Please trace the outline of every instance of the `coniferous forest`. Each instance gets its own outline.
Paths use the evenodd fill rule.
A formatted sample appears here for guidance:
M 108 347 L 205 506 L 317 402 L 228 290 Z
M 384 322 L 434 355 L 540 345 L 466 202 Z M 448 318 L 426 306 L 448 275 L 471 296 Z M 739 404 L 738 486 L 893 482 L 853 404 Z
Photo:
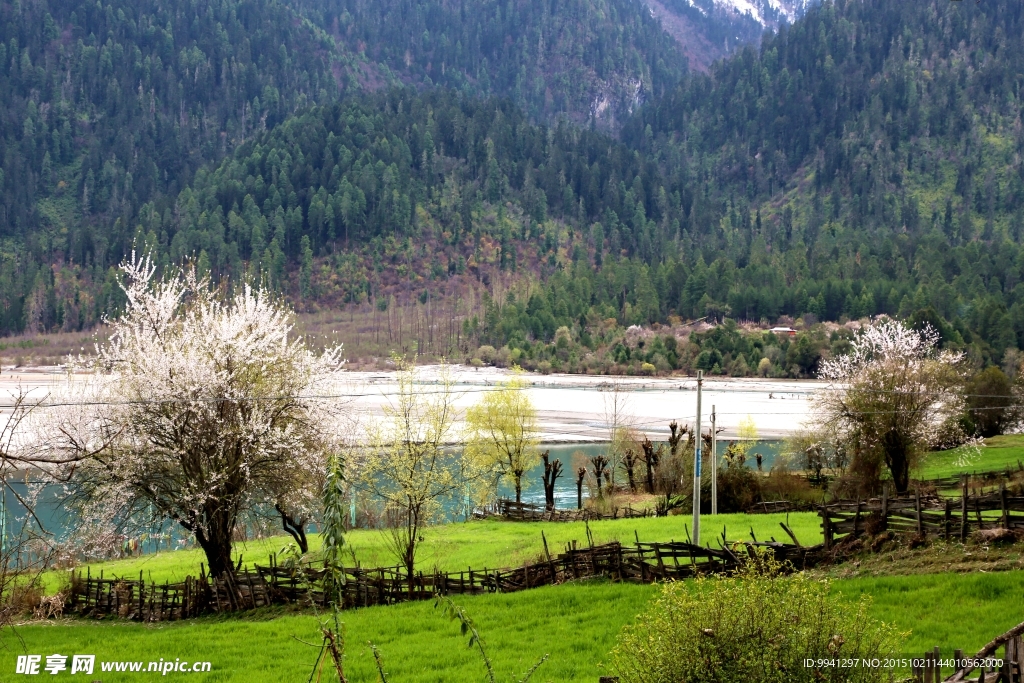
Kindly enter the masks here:
M 261 280 L 303 310 L 442 305 L 455 299 L 473 302 L 458 319 L 460 354 L 486 362 L 583 371 L 691 368 L 735 374 L 812 374 L 817 360 L 847 344 L 848 335 L 813 325 L 886 314 L 936 326 L 946 344 L 965 348 L 978 366 L 1001 364 L 1024 346 L 1024 130 L 1021 123 L 1024 76 L 1024 8 L 1011 0 L 902 2 L 895 0 L 827 1 L 702 71 L 689 68 L 683 53 L 642 3 L 633 0 L 469 2 L 212 0 L 180 3 L 0 1 L 0 305 L 0 333 L 11 334 L 87 330 L 120 307 L 115 266 L 133 251 L 152 253 L 162 267 L 187 261 L 225 287 Z M 673 334 L 644 333 L 638 345 L 625 328 L 663 329 L 700 318 L 725 323 L 679 347 Z M 795 341 L 751 331 L 744 321 L 773 324 L 780 319 L 804 323 Z

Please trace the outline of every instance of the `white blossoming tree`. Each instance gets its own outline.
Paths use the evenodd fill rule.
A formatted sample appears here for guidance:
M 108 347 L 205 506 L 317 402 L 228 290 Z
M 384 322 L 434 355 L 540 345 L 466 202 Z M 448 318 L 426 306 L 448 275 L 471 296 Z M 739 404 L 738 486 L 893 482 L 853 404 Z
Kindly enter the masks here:
M 861 330 L 853 342 L 850 353 L 822 361 L 819 374 L 829 385 L 817 395 L 814 415 L 818 432 L 832 436 L 853 457 L 852 470 L 874 481 L 865 481 L 867 487 L 877 486 L 882 464 L 889 468 L 897 493 L 907 492 L 910 468 L 918 455 L 942 440 L 942 434 L 963 412 L 961 354 L 938 349 L 938 334 L 930 328 L 918 332 L 895 320 L 883 319 Z
M 212 576 L 231 571 L 232 534 L 246 515 L 277 509 L 291 533 L 317 505 L 328 456 L 338 451 L 338 421 L 343 405 L 329 397 L 343 362 L 339 346 L 314 355 L 291 331 L 290 314 L 282 304 L 266 292 L 246 287 L 226 301 L 189 270 L 157 280 L 154 267 L 147 259 L 123 265 L 126 312 L 110 323 L 110 340 L 97 346 L 97 357 L 74 362 L 63 407 L 52 411 L 42 435 L 57 460 L 88 454 L 82 461 L 50 470 L 67 487 L 68 503 L 82 519 L 83 528 L 91 525 L 112 535 L 172 520 L 192 534 L 205 553 Z

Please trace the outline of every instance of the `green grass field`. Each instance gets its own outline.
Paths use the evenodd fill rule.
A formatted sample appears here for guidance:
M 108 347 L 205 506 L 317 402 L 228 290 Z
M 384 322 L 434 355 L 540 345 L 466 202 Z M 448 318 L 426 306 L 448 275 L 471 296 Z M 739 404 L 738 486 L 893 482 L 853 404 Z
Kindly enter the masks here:
M 1024 462 L 1024 435 L 1001 435 L 986 440 L 979 456 L 965 464 L 957 464 L 962 454 L 959 450 L 933 452 L 925 456 L 913 475 L 921 479 L 933 479 L 954 476 L 964 473 L 984 472 L 1009 468 L 1016 470 L 1020 462 Z
M 212 618 L 153 627 L 122 623 L 83 623 L 23 627 L 17 630 L 28 652 L 48 654 L 52 652 L 96 654 L 98 658 L 153 660 L 162 657 L 212 661 L 212 674 L 187 674 L 190 681 L 305 682 L 317 650 L 297 641 L 319 642 L 316 618 L 308 615 L 288 615 L 270 619 L 219 620 Z M 601 582 L 539 589 L 514 594 L 470 597 L 460 600 L 478 626 L 501 680 L 518 680 L 524 670 L 545 653 L 551 656 L 535 681 L 594 681 L 619 629 L 637 613 L 656 589 L 652 586 L 620 585 Z M 486 679 L 478 654 L 469 650 L 457 624 L 449 621 L 430 601 L 348 611 L 344 615 L 347 649 L 347 675 L 351 682 L 377 681 L 367 641 L 372 641 L 380 650 L 393 683 L 479 681 Z M 22 651 L 13 635 L 7 634 L 7 651 L 0 656 L 0 672 L 14 673 L 15 653 Z M 150 680 L 137 674 L 102 675 L 103 682 Z
M 1024 571 L 998 572 L 915 574 L 905 576 L 861 577 L 834 581 L 833 585 L 848 599 L 857 599 L 862 593 L 872 596 L 872 614 L 879 620 L 897 624 L 900 628 L 912 631 L 904 652 L 918 656 L 938 645 L 944 653 L 951 653 L 955 647 L 974 653 L 994 637 L 1024 620 Z
M 319 642 L 314 615 L 265 612 L 239 619 L 206 618 L 185 622 L 149 625 L 121 622 L 68 621 L 20 626 L 3 634 L 5 648 L 0 657 L 0 680 L 13 673 L 17 654 L 95 654 L 98 660 L 154 661 L 161 658 L 212 661 L 211 673 L 156 675 L 95 672 L 91 679 L 107 683 L 183 678 L 205 682 L 305 682 L 317 651 L 296 639 Z M 514 680 L 541 655 L 550 654 L 534 681 L 596 681 L 620 628 L 632 620 L 659 588 L 597 581 L 542 588 L 513 594 L 464 597 L 459 600 L 477 624 L 501 680 Z M 919 654 L 937 645 L 946 653 L 957 647 L 973 653 L 991 638 L 1024 618 L 1024 571 L 969 575 L 943 574 L 837 580 L 832 587 L 850 602 L 865 592 L 873 596 L 872 615 L 912 632 L 901 655 Z M 346 629 L 348 679 L 354 683 L 377 681 L 367 641 L 379 646 L 392 683 L 476 682 L 486 679 L 477 653 L 468 650 L 456 624 L 447 620 L 427 602 L 353 610 L 343 613 Z
M 540 560 L 543 556 L 542 530 L 546 537 L 552 556 L 563 551 L 566 543 L 575 540 L 582 544 L 587 542 L 585 523 L 472 521 L 426 528 L 422 534 L 424 539 L 418 553 L 418 564 L 425 571 L 437 568 L 443 571 L 511 567 Z M 89 565 L 91 573 L 135 578 L 142 571 L 146 580 L 178 582 L 188 574 L 197 575 L 205 556 L 198 549 L 164 552 Z M 637 535 L 641 541 L 686 540 L 691 518 L 687 514 L 660 518 L 607 520 L 589 523 L 596 543 L 618 540 L 631 545 Z M 703 541 L 716 546 L 724 525 L 729 540 L 749 540 L 751 527 L 759 540 L 771 538 L 790 542 L 779 524 L 788 518 L 784 514 L 728 514 L 702 517 Z M 366 567 L 395 565 L 397 561 L 388 553 L 383 532 L 372 530 L 354 530 L 345 536 L 352 554 L 348 561 Z M 280 551 L 291 537 L 280 536 L 260 541 L 235 544 L 235 558 L 240 554 L 245 565 L 268 563 L 270 554 Z M 788 525 L 804 545 L 812 545 L 821 541 L 820 519 L 813 513 L 790 513 Z M 61 573 L 53 572 L 44 577 L 47 591 L 52 592 L 60 581 Z M 319 540 L 315 535 L 310 538 L 311 549 L 318 548 Z

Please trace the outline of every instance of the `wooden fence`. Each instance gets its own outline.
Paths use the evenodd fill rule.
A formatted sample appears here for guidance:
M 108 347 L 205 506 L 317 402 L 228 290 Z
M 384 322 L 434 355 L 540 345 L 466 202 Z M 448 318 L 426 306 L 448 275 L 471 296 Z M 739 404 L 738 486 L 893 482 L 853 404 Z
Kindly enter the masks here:
M 190 576 L 180 583 L 158 583 L 145 581 L 141 572 L 138 581 L 118 577 L 104 578 L 102 571 L 98 577 L 93 577 L 87 568 L 86 575 L 73 574 L 67 603 L 64 609 L 90 616 L 112 616 L 143 621 L 161 621 L 182 619 L 196 616 L 205 612 L 210 604 L 211 584 L 204 575 L 197 579 Z
M 945 679 L 946 683 L 1024 683 L 1024 622 L 1013 627 L 988 643 L 972 657 L 965 659 L 962 650 L 954 650 L 952 674 Z M 914 667 L 913 671 L 915 679 L 921 683 L 940 683 L 942 674 L 942 659 L 937 646 L 933 651 L 925 654 L 924 661 Z M 1001 658 L 996 654 L 1001 647 L 1003 651 Z M 977 672 L 977 677 L 970 677 L 973 672 Z
M 399 567 L 365 569 L 358 567 L 345 568 L 340 602 L 343 609 L 429 599 L 439 594 L 458 595 L 518 591 L 575 580 L 603 577 L 618 581 L 644 583 L 728 571 L 738 567 L 741 556 L 754 553 L 756 548 L 767 548 L 779 559 L 801 568 L 813 565 L 823 554 L 821 545 L 808 548 L 775 542 L 725 543 L 718 550 L 685 542 L 620 544 L 616 543 L 581 545 L 572 541 L 555 557 L 548 552 L 545 538 L 543 559 L 514 568 L 468 570 L 460 572 L 416 573 L 411 577 Z M 271 561 L 270 566 L 261 566 L 212 579 L 202 573 L 198 579 L 189 576 L 182 584 L 163 584 L 122 578 L 74 574 L 66 609 L 79 614 L 98 618 L 107 616 L 146 621 L 176 620 L 213 612 L 241 611 L 274 604 L 303 603 L 324 605 L 323 569 L 280 566 Z
M 874 534 L 888 530 L 898 533 L 912 533 L 923 537 L 928 535 L 939 536 L 947 540 L 955 538 L 964 541 L 972 531 L 991 528 L 1024 529 L 1024 495 L 1014 495 L 1003 485 L 998 491 L 973 496 L 965 486 L 959 499 L 940 498 L 936 496 L 926 497 L 917 494 L 907 497 L 890 498 L 885 494 L 879 498 L 835 503 L 818 507 L 821 517 L 825 548 L 830 549 L 840 536 Z
M 656 511 L 648 508 L 634 509 L 628 505 L 624 508 L 613 508 L 612 514 L 602 514 L 592 510 L 586 509 L 579 510 L 549 509 L 544 506 L 529 503 L 525 503 L 504 499 L 499 499 L 493 510 L 499 516 L 511 521 L 556 521 L 560 522 L 587 521 L 630 518 L 643 518 L 656 516 Z

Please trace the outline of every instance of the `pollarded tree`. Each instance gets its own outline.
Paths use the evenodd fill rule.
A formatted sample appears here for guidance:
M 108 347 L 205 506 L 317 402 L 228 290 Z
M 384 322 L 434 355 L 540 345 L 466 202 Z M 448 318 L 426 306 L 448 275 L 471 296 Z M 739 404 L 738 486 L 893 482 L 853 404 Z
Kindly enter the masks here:
M 98 345 L 95 359 L 80 360 L 66 392 L 77 399 L 54 411 L 44 432 L 48 448 L 69 457 L 84 453 L 91 455 L 75 465 L 54 469 L 53 475 L 66 483 L 69 504 L 78 511 L 84 526 L 106 531 L 108 539 L 170 519 L 190 532 L 205 553 L 212 576 L 231 571 L 232 533 L 245 516 L 279 508 L 287 521 L 316 503 L 328 456 L 334 452 L 341 404 L 329 397 L 342 363 L 340 346 L 315 355 L 291 332 L 290 313 L 268 293 L 246 287 L 226 301 L 189 270 L 158 280 L 148 259 L 123 265 L 126 312 L 110 323 L 110 340 Z
M 878 486 L 882 463 L 888 468 L 898 494 L 908 491 L 910 467 L 919 454 L 941 441 L 944 434 L 963 412 L 961 354 L 938 349 L 938 334 L 928 326 L 920 332 L 894 320 L 885 319 L 861 330 L 853 341 L 850 353 L 823 361 L 818 376 L 828 381 L 828 386 L 816 396 L 815 417 L 817 431 L 831 435 L 853 458 L 851 469 L 872 480 L 863 483 L 870 488 Z
M 515 374 L 492 390 L 486 392 L 479 403 L 469 408 L 466 414 L 467 441 L 466 452 L 478 472 L 491 474 L 495 481 L 503 477 L 511 478 L 515 490 L 516 502 L 521 502 L 522 482 L 524 474 L 539 463 L 537 413 L 529 396 L 525 391 L 527 384 L 519 375 L 520 370 L 516 369 Z

